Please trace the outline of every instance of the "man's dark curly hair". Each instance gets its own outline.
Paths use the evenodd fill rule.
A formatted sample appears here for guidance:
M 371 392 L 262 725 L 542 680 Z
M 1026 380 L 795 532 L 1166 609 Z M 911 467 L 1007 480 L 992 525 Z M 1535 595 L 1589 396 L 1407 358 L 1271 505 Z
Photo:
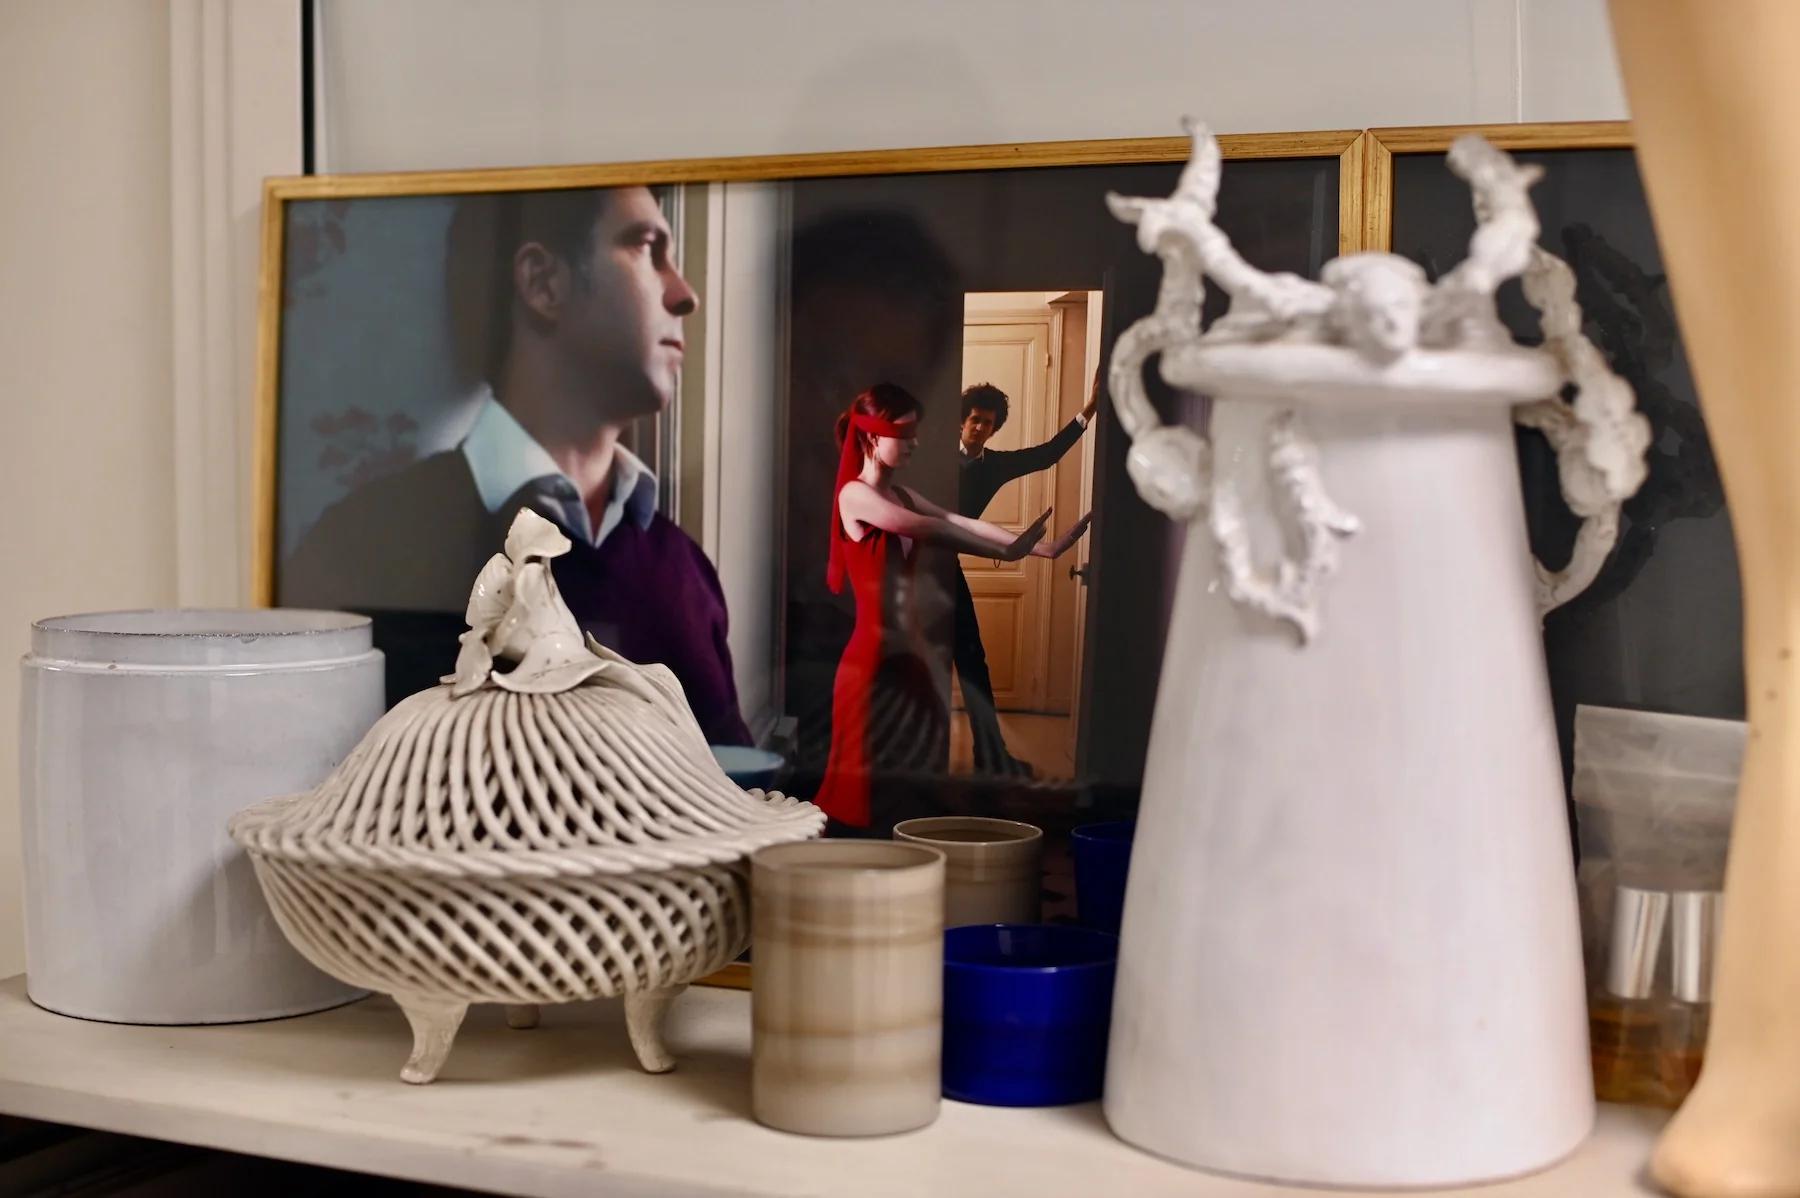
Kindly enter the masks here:
M 961 397 L 961 420 L 966 420 L 972 410 L 977 408 L 994 413 L 996 431 L 1004 427 L 1009 414 L 1009 400 L 1007 395 L 991 383 L 984 382 L 972 385 L 963 391 Z

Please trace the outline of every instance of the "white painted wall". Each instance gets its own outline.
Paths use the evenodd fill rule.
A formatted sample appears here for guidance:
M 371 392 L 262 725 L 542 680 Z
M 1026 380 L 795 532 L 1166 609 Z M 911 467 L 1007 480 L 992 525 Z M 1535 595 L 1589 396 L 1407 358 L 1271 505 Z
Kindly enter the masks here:
M 1109 0 L 694 0 L 629 6 L 565 0 L 322 0 L 323 169 L 351 171 L 556 163 L 1169 134 L 1186 111 L 1226 132 L 1543 119 L 1608 119 L 1624 115 L 1601 0 Z
M 298 20 L 292 0 L 16 0 L 0 8 L 0 400 L 6 422 L 0 440 L 0 496 L 8 584 L 0 590 L 0 657 L 10 671 L 0 681 L 0 977 L 23 969 L 19 842 L 16 661 L 27 648 L 33 618 L 94 609 L 240 601 L 247 525 L 239 488 L 247 476 L 259 186 L 262 175 L 299 166 Z
M 1225 132 L 1623 116 L 1601 0 L 1114 0 L 1106 5 L 1079 0 L 686 0 L 630 6 L 571 0 L 322 0 L 320 18 L 321 168 L 341 171 L 588 161 L 1165 134 L 1189 111 Z M 11 0 L 0 20 L 0 398 L 9 421 L 0 445 L 0 497 L 10 516 L 3 544 L 16 568 L 0 601 L 0 654 L 19 656 L 31 617 L 107 606 L 238 600 L 248 573 L 247 484 L 257 179 L 299 170 L 299 43 L 294 0 Z M 0 976 L 22 967 L 18 911 L 15 683 L 0 684 Z
M 1627 110 L 1613 49 L 1605 5 L 1597 0 L 1520 0 L 1518 7 L 1520 62 L 1520 120 L 1533 122 L 1578 119 L 1625 119 Z
M 0 158 L 5 179 L 0 198 L 0 395 L 5 414 L 0 483 L 8 577 L 0 593 L 0 656 L 10 668 L 0 690 L 0 975 L 23 965 L 18 859 L 17 761 L 18 683 L 13 663 L 27 650 L 31 619 L 67 611 L 167 603 L 175 599 L 173 449 L 169 404 L 172 324 L 168 305 L 170 196 L 169 14 L 161 5 L 78 2 L 9 6 L 0 33 Z

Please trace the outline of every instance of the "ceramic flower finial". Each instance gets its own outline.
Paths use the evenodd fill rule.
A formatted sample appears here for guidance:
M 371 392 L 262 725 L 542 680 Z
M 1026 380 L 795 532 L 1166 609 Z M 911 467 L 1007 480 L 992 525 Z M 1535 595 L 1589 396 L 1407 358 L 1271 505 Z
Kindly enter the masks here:
M 468 630 L 462 635 L 455 673 L 441 680 L 452 684 L 452 695 L 463 696 L 490 684 L 515 692 L 550 693 L 568 690 L 608 668 L 608 662 L 589 650 L 577 622 L 562 599 L 551 574 L 550 560 L 571 550 L 572 544 L 554 524 L 529 508 L 520 510 L 509 530 L 503 554 L 495 554 L 481 570 L 472 588 L 466 615 Z M 496 668 L 499 663 L 511 664 L 509 669 Z

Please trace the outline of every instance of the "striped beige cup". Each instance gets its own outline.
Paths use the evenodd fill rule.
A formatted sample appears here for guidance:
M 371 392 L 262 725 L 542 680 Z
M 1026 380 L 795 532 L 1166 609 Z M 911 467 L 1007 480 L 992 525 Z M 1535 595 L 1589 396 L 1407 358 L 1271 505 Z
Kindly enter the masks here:
M 946 816 L 905 820 L 895 826 L 893 833 L 896 840 L 929 845 L 942 851 L 946 858 L 946 926 L 998 923 L 1038 923 L 1041 911 L 1042 830 L 1030 823 L 987 817 Z
M 903 843 L 849 839 L 808 841 L 767 847 L 752 855 L 753 1013 L 752 1107 L 756 1120 L 776 1129 L 815 1135 L 859 1136 L 907 1131 L 933 1122 L 939 1109 L 943 954 L 944 856 L 930 847 Z

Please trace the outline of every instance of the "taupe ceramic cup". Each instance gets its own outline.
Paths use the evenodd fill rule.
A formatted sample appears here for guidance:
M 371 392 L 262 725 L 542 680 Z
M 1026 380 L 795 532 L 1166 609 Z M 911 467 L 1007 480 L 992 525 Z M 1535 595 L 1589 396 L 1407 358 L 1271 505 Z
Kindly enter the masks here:
M 939 1110 L 943 965 L 944 856 L 924 845 L 851 839 L 810 841 L 766 847 L 752 855 L 753 990 L 752 1108 L 755 1119 L 773 1128 L 812 1135 L 857 1136 L 903 1132 L 934 1121 Z
M 928 845 L 943 852 L 946 858 L 946 927 L 998 923 L 1036 924 L 1040 919 L 1043 834 L 1036 826 L 1018 821 L 980 817 L 948 816 L 905 820 L 894 827 L 895 840 Z

